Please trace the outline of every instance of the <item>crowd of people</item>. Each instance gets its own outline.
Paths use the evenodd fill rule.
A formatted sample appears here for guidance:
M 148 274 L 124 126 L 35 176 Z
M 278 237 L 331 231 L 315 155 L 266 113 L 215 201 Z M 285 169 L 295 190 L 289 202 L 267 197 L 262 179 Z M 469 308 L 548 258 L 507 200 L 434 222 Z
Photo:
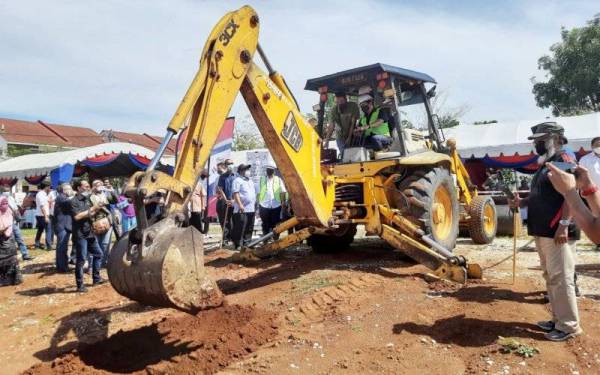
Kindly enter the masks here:
M 276 168 L 272 165 L 267 165 L 265 169 L 265 175 L 261 177 L 256 185 L 251 176 L 251 164 L 240 164 L 237 168 L 237 173 L 234 173 L 234 163 L 230 158 L 218 164 L 217 169 L 219 176 L 217 187 L 217 213 L 220 224 L 223 230 L 223 237 L 225 242 L 232 242 L 234 249 L 238 249 L 252 237 L 257 210 L 261 221 L 263 234 L 268 234 L 278 224 L 289 215 L 289 206 L 287 202 L 287 191 L 281 178 L 275 174 Z
M 36 234 L 34 240 L 34 248 L 42 250 L 55 251 L 55 266 L 58 273 L 71 273 L 69 265 L 74 265 L 77 292 L 86 292 L 84 273 L 92 273 L 92 285 L 98 285 L 105 282 L 100 275 L 100 269 L 106 265 L 113 235 L 117 238 L 136 226 L 135 212 L 131 200 L 123 195 L 119 196 L 108 178 L 93 180 L 91 185 L 87 180 L 80 179 L 69 183 L 63 183 L 53 190 L 49 181 L 44 181 L 39 184 L 35 199 Z M 8 186 L 2 186 L 0 200 L 0 229 L 3 233 L 0 237 L 0 283 L 15 285 L 22 282 L 17 254 L 17 247 L 24 261 L 32 260 L 20 230 L 20 223 L 22 219 L 22 210 L 12 195 Z M 72 244 L 70 253 L 68 244 Z

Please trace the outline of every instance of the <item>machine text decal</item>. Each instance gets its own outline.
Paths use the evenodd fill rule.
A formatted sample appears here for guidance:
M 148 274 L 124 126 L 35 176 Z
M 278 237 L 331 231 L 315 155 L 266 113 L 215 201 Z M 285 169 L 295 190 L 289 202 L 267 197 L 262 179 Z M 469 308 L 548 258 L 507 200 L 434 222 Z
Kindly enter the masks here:
M 235 22 L 231 19 L 221 34 L 220 33 L 219 39 L 223 44 L 223 46 L 227 46 L 239 27 Z
M 290 111 L 287 116 L 285 120 L 281 135 L 289 144 L 297 153 L 302 146 L 303 141 L 301 132 L 297 123 L 291 111 Z

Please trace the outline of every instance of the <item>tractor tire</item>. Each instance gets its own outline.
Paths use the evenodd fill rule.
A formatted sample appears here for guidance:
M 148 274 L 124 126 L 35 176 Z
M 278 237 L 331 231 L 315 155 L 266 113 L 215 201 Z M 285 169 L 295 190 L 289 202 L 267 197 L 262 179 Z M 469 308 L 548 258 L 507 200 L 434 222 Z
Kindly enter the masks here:
M 498 227 L 498 222 L 496 212 L 496 206 L 491 196 L 475 196 L 469 206 L 469 210 L 470 218 L 468 222 L 468 228 L 469 234 L 474 243 L 479 244 L 488 244 L 493 241 L 496 235 Z
M 423 167 L 415 170 L 397 185 L 406 198 L 408 204 L 407 215 L 437 242 L 451 251 L 455 246 L 459 231 L 459 204 L 454 182 L 448 170 L 441 167 Z
M 313 251 L 317 253 L 336 253 L 347 249 L 353 241 L 357 231 L 356 225 L 344 225 L 336 230 L 332 230 L 330 235 L 326 234 L 314 234 L 310 237 L 307 240 L 308 245 L 311 246 Z

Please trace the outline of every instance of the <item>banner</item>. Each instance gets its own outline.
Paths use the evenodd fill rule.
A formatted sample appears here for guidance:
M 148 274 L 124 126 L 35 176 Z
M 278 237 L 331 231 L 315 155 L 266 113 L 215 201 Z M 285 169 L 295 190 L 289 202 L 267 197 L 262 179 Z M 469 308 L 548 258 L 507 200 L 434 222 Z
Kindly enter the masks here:
M 217 199 L 216 194 L 216 189 L 219 176 L 217 172 L 217 164 L 230 157 L 233 140 L 233 134 L 235 123 L 235 117 L 231 117 L 226 119 L 213 148 L 210 158 L 206 167 L 209 169 L 208 186 L 205 185 L 208 197 L 208 209 L 207 213 L 209 217 L 217 217 L 216 208 L 216 203 Z

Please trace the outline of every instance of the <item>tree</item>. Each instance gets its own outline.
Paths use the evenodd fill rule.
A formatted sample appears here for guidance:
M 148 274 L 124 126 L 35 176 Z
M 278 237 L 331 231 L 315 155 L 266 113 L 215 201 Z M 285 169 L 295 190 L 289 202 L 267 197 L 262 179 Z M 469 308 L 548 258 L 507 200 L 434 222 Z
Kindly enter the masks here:
M 438 115 L 439 121 L 439 125 L 442 129 L 454 127 L 460 125 L 460 118 L 464 116 L 470 109 L 469 105 L 463 104 L 453 107 L 447 106 L 448 95 L 447 91 L 439 91 L 431 100 L 432 112 Z
M 481 125 L 497 123 L 499 122 L 496 120 L 484 120 L 482 121 L 476 121 L 472 124 L 475 125 Z
M 545 71 L 546 82 L 536 82 L 536 77 L 532 77 L 533 91 L 537 105 L 542 108 L 551 108 L 554 116 L 581 114 L 600 110 L 600 12 L 583 27 L 567 30 L 563 27 L 561 31 L 561 42 L 556 43 L 550 47 L 551 55 L 545 55 L 538 59 L 538 69 Z
M 237 122 L 234 131 L 232 149 L 234 151 L 252 150 L 265 147 L 264 141 L 256 125 L 250 116 L 246 116 Z

